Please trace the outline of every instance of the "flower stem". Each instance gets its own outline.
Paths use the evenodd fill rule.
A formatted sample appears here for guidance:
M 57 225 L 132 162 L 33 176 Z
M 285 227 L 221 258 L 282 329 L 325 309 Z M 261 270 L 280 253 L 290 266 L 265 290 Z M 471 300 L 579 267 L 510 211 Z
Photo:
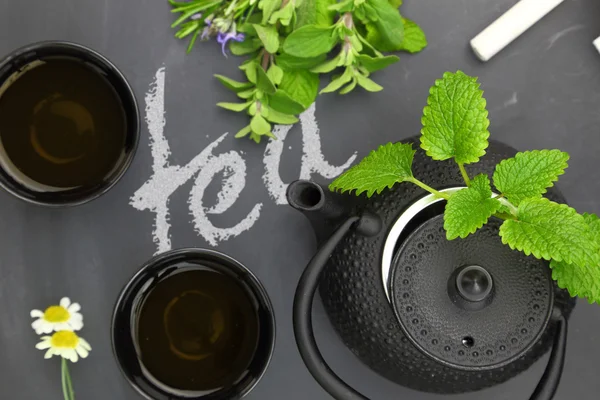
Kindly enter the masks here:
M 466 170 L 463 163 L 457 163 L 458 166 L 462 176 L 467 186 L 470 187 L 471 183 L 470 179 Z
M 66 359 L 62 357 L 61 370 L 61 376 L 63 395 L 65 400 L 75 400 L 74 392 L 73 390 L 72 383 Z
M 65 400 L 69 400 L 67 389 L 66 378 L 65 370 L 69 367 L 66 366 L 66 360 L 63 358 L 61 358 L 61 379 L 63 395 Z
M 406 179 L 406 181 L 413 183 L 416 185 L 429 192 L 440 198 L 447 200 L 451 197 L 448 194 L 438 191 L 413 177 L 410 178 Z

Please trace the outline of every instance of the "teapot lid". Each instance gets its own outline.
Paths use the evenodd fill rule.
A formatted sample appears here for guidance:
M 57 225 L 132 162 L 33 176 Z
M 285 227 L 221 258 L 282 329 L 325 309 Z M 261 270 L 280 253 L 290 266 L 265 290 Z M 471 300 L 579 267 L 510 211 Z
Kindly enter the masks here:
M 448 241 L 443 226 L 443 214 L 427 220 L 406 238 L 394 257 L 389 283 L 390 299 L 395 313 L 406 336 L 423 352 L 437 361 L 449 366 L 465 370 L 478 370 L 499 368 L 519 358 L 537 342 L 545 330 L 552 312 L 554 295 L 550 271 L 547 262 L 514 251 L 502 243 L 498 233 L 501 221 L 493 218 L 485 226 L 466 238 Z

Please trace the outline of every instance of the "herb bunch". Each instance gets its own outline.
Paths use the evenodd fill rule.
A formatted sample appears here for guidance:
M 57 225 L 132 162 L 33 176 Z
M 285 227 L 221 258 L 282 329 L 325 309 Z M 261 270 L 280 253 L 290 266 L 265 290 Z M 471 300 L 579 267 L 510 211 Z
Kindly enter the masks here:
M 558 150 L 536 150 L 517 153 L 514 157 L 502 161 L 496 166 L 492 179 L 497 194 L 493 194 L 490 178 L 483 173 L 471 178 L 464 165 L 475 163 L 483 156 L 488 145 L 489 123 L 486 103 L 476 79 L 459 71 L 455 74 L 447 72 L 431 89 L 422 117 L 421 148 L 434 160 L 454 159 L 467 187 L 451 194 L 438 191 L 417 179 L 412 173 L 412 163 L 415 152 L 411 144 L 389 143 L 372 152 L 358 164 L 334 180 L 330 187 L 332 191 L 355 191 L 356 195 L 366 192 L 368 197 L 402 182 L 410 182 L 447 201 L 444 214 L 444 226 L 448 240 L 466 237 L 481 228 L 492 216 L 503 220 L 499 233 L 504 244 L 537 258 L 550 261 L 552 277 L 562 289 L 567 289 L 572 296 L 584 297 L 591 303 L 600 301 L 600 219 L 594 214 L 578 214 L 576 210 L 566 205 L 553 202 L 543 196 L 568 166 L 569 154 Z
M 320 74 L 334 73 L 333 79 L 320 93 L 338 92 L 345 95 L 359 86 L 370 92 L 377 92 L 384 89 L 370 78 L 370 74 L 397 62 L 399 57 L 381 52 L 401 51 L 418 52 L 427 45 L 426 37 L 417 24 L 401 16 L 398 9 L 403 0 L 289 0 L 192 0 L 188 2 L 169 0 L 175 13 L 182 14 L 172 25 L 179 28 L 176 38 L 191 37 L 188 48 L 190 52 L 198 39 L 216 38 L 226 56 L 227 46 L 232 53 L 249 57 L 239 66 L 246 76 L 247 82 L 239 82 L 221 75 L 214 75 L 224 86 L 233 91 L 243 100 L 239 103 L 221 102 L 218 106 L 236 112 L 246 112 L 251 118 L 250 123 L 236 134 L 237 138 L 247 136 L 258 143 L 263 136 L 272 137 L 272 124 L 293 124 L 299 121 L 296 116 L 311 106 L 319 93 Z

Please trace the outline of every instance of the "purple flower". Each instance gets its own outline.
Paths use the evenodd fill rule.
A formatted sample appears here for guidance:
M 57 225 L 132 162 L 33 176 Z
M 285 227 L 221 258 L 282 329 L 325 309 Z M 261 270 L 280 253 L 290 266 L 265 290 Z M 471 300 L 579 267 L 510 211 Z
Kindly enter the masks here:
M 207 40 L 209 38 L 210 34 L 210 28 L 211 27 L 207 26 L 203 29 L 200 39 L 201 37 L 201 40 Z
M 245 34 L 241 33 L 236 34 L 235 32 L 224 33 L 220 32 L 217 37 L 217 42 L 222 45 L 222 52 L 226 58 L 227 56 L 225 46 L 231 40 L 233 40 L 237 42 L 243 42 L 245 38 Z
M 212 20 L 208 18 L 207 18 L 203 21 L 205 22 L 205 26 L 202 33 L 200 37 L 202 41 L 203 40 L 207 40 L 209 37 L 211 33 Z
M 197 13 L 193 15 L 189 18 L 192 20 L 198 20 L 202 18 L 202 13 Z

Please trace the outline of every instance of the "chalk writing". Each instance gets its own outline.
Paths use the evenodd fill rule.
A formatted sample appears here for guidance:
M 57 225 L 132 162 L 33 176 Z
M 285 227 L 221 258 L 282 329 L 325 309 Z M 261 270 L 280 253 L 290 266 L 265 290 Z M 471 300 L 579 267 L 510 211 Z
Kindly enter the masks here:
M 207 146 L 185 166 L 170 165 L 169 158 L 171 151 L 164 133 L 166 124 L 165 109 L 165 68 L 160 68 L 156 73 L 154 81 L 146 94 L 145 103 L 146 122 L 150 136 L 150 145 L 153 162 L 152 167 L 152 176 L 133 194 L 130 205 L 139 210 L 149 210 L 155 214 L 153 239 L 157 246 L 157 254 L 172 249 L 171 243 L 169 213 L 169 198 L 178 188 L 196 176 L 189 198 L 188 203 L 195 231 L 213 247 L 220 242 L 237 236 L 251 228 L 260 217 L 262 203 L 255 204 L 243 220 L 230 228 L 215 227 L 207 216 L 225 213 L 238 199 L 246 183 L 246 163 L 240 152 L 232 151 L 217 155 L 212 153 L 228 134 L 223 134 Z M 349 167 L 356 158 L 354 153 L 342 166 L 334 166 L 327 162 L 322 153 L 314 104 L 300 116 L 303 140 L 303 153 L 301 164 L 300 178 L 309 179 L 312 174 L 318 174 L 326 178 L 333 178 Z M 286 185 L 279 176 L 279 166 L 285 139 L 292 126 L 275 126 L 274 133 L 279 140 L 271 140 L 267 145 L 264 155 L 265 170 L 263 180 L 269 194 L 276 204 L 287 204 L 285 197 Z M 204 205 L 203 199 L 206 188 L 220 172 L 224 172 L 220 191 L 217 195 L 216 204 L 211 207 Z

